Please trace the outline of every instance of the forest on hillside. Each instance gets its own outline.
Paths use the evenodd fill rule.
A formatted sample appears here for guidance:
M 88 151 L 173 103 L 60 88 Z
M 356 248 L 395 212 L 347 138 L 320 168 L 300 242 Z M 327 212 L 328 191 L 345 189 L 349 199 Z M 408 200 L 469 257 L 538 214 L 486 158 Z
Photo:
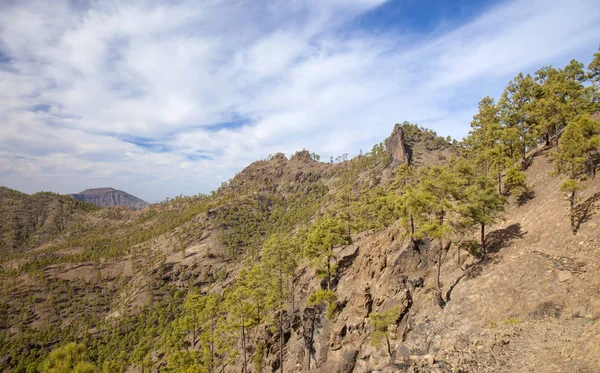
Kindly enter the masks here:
M 500 98 L 484 97 L 472 121 L 469 135 L 461 141 L 452 141 L 411 123 L 400 124 L 410 161 L 400 163 L 391 156 L 386 141 L 375 145 L 371 151 L 351 159 L 341 155 L 336 161 L 319 162 L 319 156 L 302 150 L 288 159 L 280 154 L 254 163 L 211 194 L 175 198 L 138 212 L 75 206 L 82 215 L 57 229 L 44 232 L 44 244 L 32 232 L 13 237 L 11 232 L 3 232 L 0 278 L 3 291 L 0 307 L 0 370 L 12 372 L 125 372 L 130 367 L 142 372 L 217 372 L 235 363 L 244 372 L 283 371 L 285 332 L 299 308 L 295 298 L 300 263 L 308 264 L 322 280 L 320 289 L 310 294 L 308 302 L 326 318 L 333 319 L 343 306 L 335 291 L 340 265 L 335 249 L 351 244 L 358 233 L 369 234 L 399 223 L 403 238 L 417 252 L 426 242 L 435 247 L 437 272 L 434 301 L 442 309 L 448 300 L 440 285 L 443 252 L 453 243 L 481 262 L 487 257 L 486 230 L 502 218 L 508 201 L 523 205 L 534 197 L 525 173 L 535 152 L 552 147 L 553 176 L 562 179 L 561 189 L 568 201 L 567 219 L 575 236 L 583 220 L 577 209 L 579 194 L 600 164 L 600 118 L 594 116 L 600 109 L 600 50 L 587 67 L 575 60 L 562 68 L 542 67 L 532 75 L 519 73 L 507 86 Z M 96 277 L 79 282 L 48 277 L 49 270 L 86 263 L 101 268 L 118 261 L 130 263 L 133 274 L 108 280 L 99 268 Z M 175 278 L 167 276 L 167 255 L 175 253 L 185 259 L 189 248 L 210 239 L 216 240 L 205 248 L 204 259 L 219 262 L 206 271 L 181 267 Z M 389 325 L 397 321 L 400 311 L 395 309 L 370 314 L 371 343 L 389 349 Z M 148 304 L 131 306 L 114 294 L 134 293 L 141 285 L 133 280 L 138 272 L 150 289 Z M 275 354 L 279 362 L 267 367 L 266 354 Z M 168 246 L 169 253 L 151 249 L 160 243 Z M 303 172 L 287 172 L 293 161 Z M 14 202 L 25 196 L 9 194 Z

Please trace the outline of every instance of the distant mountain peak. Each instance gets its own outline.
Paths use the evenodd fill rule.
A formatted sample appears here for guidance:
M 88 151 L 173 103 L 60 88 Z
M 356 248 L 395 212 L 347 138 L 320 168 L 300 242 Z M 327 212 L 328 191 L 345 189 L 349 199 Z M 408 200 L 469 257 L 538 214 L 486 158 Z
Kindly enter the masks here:
M 79 193 L 74 194 L 70 194 L 70 196 L 78 200 L 93 203 L 101 207 L 122 206 L 134 209 L 142 209 L 149 205 L 147 202 L 126 192 L 110 187 L 103 187 L 99 188 L 89 188 Z
M 113 191 L 118 191 L 117 189 L 110 187 L 102 187 L 98 188 L 88 188 L 78 194 L 91 193 L 97 193 Z

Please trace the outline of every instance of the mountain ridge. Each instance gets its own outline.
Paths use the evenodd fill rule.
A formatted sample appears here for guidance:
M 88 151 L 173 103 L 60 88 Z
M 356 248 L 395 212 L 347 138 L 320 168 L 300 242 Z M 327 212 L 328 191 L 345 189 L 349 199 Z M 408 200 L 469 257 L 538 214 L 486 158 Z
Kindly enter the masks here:
M 149 203 L 124 191 L 109 187 L 102 187 L 98 188 L 89 188 L 77 193 L 67 195 L 81 201 L 93 203 L 101 207 L 121 206 L 134 209 L 135 210 L 142 209 L 150 205 Z

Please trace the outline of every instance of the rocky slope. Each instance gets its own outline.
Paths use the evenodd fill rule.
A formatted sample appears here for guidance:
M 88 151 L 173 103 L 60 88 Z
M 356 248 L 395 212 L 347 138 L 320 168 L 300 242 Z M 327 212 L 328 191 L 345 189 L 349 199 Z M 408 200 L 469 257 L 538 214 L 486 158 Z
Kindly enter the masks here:
M 126 192 L 112 188 L 93 188 L 91 189 L 87 189 L 79 193 L 74 194 L 70 194 L 70 196 L 80 201 L 92 203 L 98 206 L 102 207 L 121 206 L 134 209 L 142 209 L 148 206 L 148 203 Z
M 488 230 L 487 239 L 491 247 L 489 258 L 481 261 L 458 248 L 459 240 L 444 249 L 441 277 L 446 305 L 442 310 L 434 301 L 438 243 L 422 240 L 416 249 L 403 239 L 401 224 L 353 231 L 352 244 L 334 249 L 339 271 L 332 284 L 337 296 L 336 315 L 328 320 L 323 306 L 310 306 L 307 296 L 324 285 L 307 259 L 296 270 L 293 307 L 287 308 L 282 336 L 265 323 L 250 332 L 246 354 L 253 356 L 261 342 L 265 347 L 263 372 L 279 369 L 279 341 L 284 340 L 284 372 L 600 372 L 600 277 L 597 270 L 600 265 L 600 178 L 588 181 L 577 208 L 581 224 L 576 237 L 569 232 L 568 202 L 559 190 L 560 178 L 549 177 L 551 149 L 544 149 L 536 154 L 526 174 L 534 193 L 524 205 L 510 201 L 505 219 Z M 373 191 L 393 184 L 396 165 L 409 161 L 417 165 L 446 163 L 454 148 L 429 132 L 397 127 L 386 144 L 389 151 L 375 150 L 370 154 L 336 164 L 315 162 L 306 150 L 287 158 L 282 154 L 252 164 L 210 196 L 179 198 L 138 211 L 115 208 L 71 212 L 67 216 L 78 217 L 58 232 L 31 242 L 23 251 L 2 257 L 0 276 L 0 370 L 25 371 L 66 340 L 83 341 L 94 353 L 93 357 L 110 372 L 115 361 L 131 372 L 164 371 L 170 357 L 162 349 L 183 296 L 194 286 L 204 293 L 222 294 L 232 283 L 244 263 L 239 259 L 261 246 L 265 236 L 276 230 L 295 230 L 328 212 L 339 210 L 339 195 L 348 184 L 351 191 Z M 370 315 L 391 310 L 397 315 L 388 332 L 389 343 L 373 344 Z M 242 372 L 242 354 L 237 354 L 214 371 Z M 12 210 L 28 210 L 30 201 L 16 191 L 0 191 L 23 200 Z M 51 205 L 76 200 L 54 196 Z M 1 226 L 4 232 L 14 232 L 7 219 Z M 27 216 L 35 216 L 40 210 L 33 209 Z M 145 369 L 141 361 L 151 361 Z
M 436 257 L 427 242 L 422 242 L 417 252 L 399 238 L 399 228 L 395 226 L 371 235 L 362 234 L 356 237 L 353 244 L 337 251 L 342 269 L 336 285 L 341 311 L 333 320 L 327 320 L 318 309 L 304 306 L 307 295 L 321 286 L 311 270 L 305 267 L 299 284 L 300 311 L 295 314 L 296 324 L 292 323 L 286 353 L 285 371 L 306 371 L 310 363 L 313 371 L 330 372 L 587 372 L 600 372 L 600 277 L 597 272 L 600 265 L 600 179 L 589 180 L 580 208 L 587 210 L 578 234 L 573 237 L 567 217 L 567 204 L 559 190 L 560 180 L 549 176 L 549 157 L 546 151 L 536 157 L 527 174 L 536 196 L 523 206 L 511 205 L 505 220 L 495 226 L 487 237 L 493 247 L 490 258 L 480 263 L 452 245 L 444 254 L 442 272 L 443 289 L 448 302 L 442 310 L 433 302 Z M 390 333 L 390 354 L 385 346 L 374 347 L 370 341 L 371 328 L 368 317 L 370 313 L 390 310 L 399 308 L 397 323 Z

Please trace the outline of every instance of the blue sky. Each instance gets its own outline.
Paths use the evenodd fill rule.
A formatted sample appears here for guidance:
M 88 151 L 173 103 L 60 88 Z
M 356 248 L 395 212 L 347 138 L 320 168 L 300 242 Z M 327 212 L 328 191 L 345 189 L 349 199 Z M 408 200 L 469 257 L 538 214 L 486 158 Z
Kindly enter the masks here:
M 395 122 L 412 121 L 458 139 L 466 135 L 479 100 L 486 95 L 499 96 L 509 80 L 521 71 L 532 73 L 543 65 L 563 66 L 574 57 L 587 65 L 600 42 L 600 2 L 593 0 L 558 1 L 524 0 L 494 2 L 466 1 L 331 0 L 247 1 L 41 1 L 11 1 L 0 4 L 0 184 L 30 193 L 44 189 L 68 194 L 92 187 L 113 186 L 152 202 L 177 195 L 210 191 L 255 160 L 280 151 L 289 154 L 304 148 L 317 152 L 325 159 L 345 153 L 354 155 L 389 136 Z

